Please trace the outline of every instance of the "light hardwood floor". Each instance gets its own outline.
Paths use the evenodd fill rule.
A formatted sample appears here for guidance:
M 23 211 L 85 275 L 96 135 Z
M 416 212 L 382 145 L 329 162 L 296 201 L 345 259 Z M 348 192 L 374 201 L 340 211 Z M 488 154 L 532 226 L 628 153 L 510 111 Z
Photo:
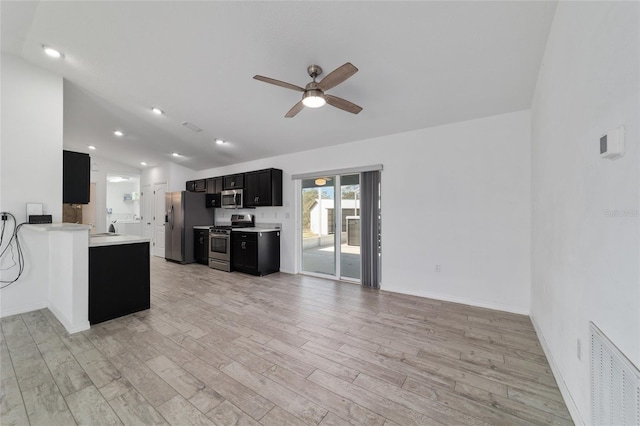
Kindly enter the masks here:
M 200 425 L 379 425 L 572 424 L 571 419 L 529 319 L 525 316 L 416 297 L 364 289 L 356 285 L 279 273 L 261 278 L 212 270 L 201 265 L 179 265 L 152 258 L 152 309 L 97 325 L 86 332 L 68 335 L 48 309 L 1 319 L 1 425 L 145 424 Z

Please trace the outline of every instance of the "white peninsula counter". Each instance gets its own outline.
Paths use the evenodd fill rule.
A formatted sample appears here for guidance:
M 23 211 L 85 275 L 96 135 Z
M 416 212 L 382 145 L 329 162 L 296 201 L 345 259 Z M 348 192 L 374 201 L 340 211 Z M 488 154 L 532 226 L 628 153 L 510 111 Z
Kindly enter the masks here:
M 69 333 L 73 333 L 89 329 L 88 312 L 88 250 L 90 225 L 62 223 L 53 224 L 33 224 L 23 225 L 26 232 L 41 233 L 46 237 L 47 248 L 33 252 L 35 257 L 30 259 L 31 268 L 46 268 L 46 274 L 40 274 L 47 277 L 48 297 L 47 306 Z

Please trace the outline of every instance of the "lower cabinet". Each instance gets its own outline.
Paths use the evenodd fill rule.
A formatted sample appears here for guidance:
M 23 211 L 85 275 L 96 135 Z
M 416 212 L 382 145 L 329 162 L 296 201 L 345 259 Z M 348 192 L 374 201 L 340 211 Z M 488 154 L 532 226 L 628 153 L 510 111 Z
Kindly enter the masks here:
M 209 252 L 208 248 L 209 236 L 209 229 L 194 229 L 194 255 L 196 262 L 203 264 L 208 265 L 208 260 Z
M 234 231 L 232 234 L 232 264 L 234 270 L 260 276 L 280 271 L 280 231 L 252 232 Z
M 150 251 L 149 242 L 100 246 L 89 248 L 89 324 L 95 324 L 132 313 L 150 308 Z

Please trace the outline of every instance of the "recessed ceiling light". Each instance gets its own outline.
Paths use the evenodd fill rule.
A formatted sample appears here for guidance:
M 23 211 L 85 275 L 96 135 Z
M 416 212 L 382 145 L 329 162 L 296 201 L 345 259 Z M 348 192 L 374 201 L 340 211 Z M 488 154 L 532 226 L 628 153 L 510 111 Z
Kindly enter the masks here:
M 145 166 L 147 166 L 147 163 L 143 161 L 143 162 L 140 163 L 140 165 Z
M 62 53 L 57 50 L 45 45 L 42 46 L 42 47 L 45 53 L 49 56 L 53 58 L 60 58 L 63 56 Z
M 171 154 L 173 155 L 171 156 L 178 157 L 182 157 L 182 155 L 176 152 L 175 152 Z
M 125 134 L 121 131 L 119 130 L 115 130 L 117 131 L 114 131 L 114 135 L 118 136 L 119 137 L 125 136 L 123 135 Z
M 223 140 L 218 138 L 216 139 L 215 140 L 216 144 L 221 145 L 222 145 L 226 142 Z
M 92 145 L 90 145 L 89 144 L 88 149 L 92 150 L 96 150 L 96 147 Z
M 156 107 L 153 107 L 152 110 L 152 112 L 158 115 L 162 115 L 164 112 L 160 109 Z

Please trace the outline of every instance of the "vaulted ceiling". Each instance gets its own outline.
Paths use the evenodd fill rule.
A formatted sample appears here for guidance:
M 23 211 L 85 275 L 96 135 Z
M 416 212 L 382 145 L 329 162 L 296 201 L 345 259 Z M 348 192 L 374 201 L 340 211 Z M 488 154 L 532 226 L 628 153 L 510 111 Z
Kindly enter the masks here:
M 529 108 L 556 3 L 543 1 L 465 2 L 450 1 L 400 2 L 320 1 L 287 2 L 149 1 L 135 2 L 6 2 L 1 2 L 2 50 L 65 77 L 64 148 L 88 152 L 87 145 L 97 146 L 95 154 L 139 168 L 142 160 L 150 165 L 171 161 L 196 170 L 219 166 Z M 305 71 L 309 64 L 319 64 L 327 73 L 348 61 L 360 69 L 354 76 L 329 92 L 364 107 L 357 116 L 329 106 L 301 111 L 294 119 L 283 116 L 300 99 L 301 93 L 252 80 L 256 73 L 303 86 L 311 80 Z M 50 45 L 65 54 L 57 61 L 43 54 L 42 45 Z M 203 130 L 196 133 L 180 124 L 187 121 Z M 158 117 L 150 108 L 159 107 L 166 113 Z M 126 134 L 118 139 L 112 133 L 119 128 Z M 216 137 L 229 142 L 216 146 Z M 171 157 L 172 152 L 183 154 L 181 158 Z

